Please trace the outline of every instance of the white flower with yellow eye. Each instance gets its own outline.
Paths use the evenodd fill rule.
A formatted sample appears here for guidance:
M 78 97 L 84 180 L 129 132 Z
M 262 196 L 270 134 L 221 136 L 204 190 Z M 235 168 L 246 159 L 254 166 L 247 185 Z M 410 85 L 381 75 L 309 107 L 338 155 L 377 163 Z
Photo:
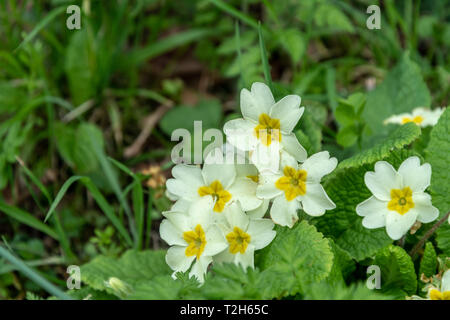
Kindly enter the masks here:
M 263 201 L 256 197 L 256 191 L 257 183 L 245 177 L 236 177 L 235 164 L 218 164 L 210 163 L 207 156 L 206 162 L 201 169 L 196 166 L 180 164 L 175 166 L 172 170 L 173 178 L 166 181 L 167 193 L 174 199 L 178 199 L 174 206 L 187 209 L 191 203 L 195 202 L 205 196 L 212 196 L 214 200 L 212 208 L 214 212 L 222 212 L 226 206 L 238 200 L 244 210 L 253 210 L 259 207 Z
M 267 246 L 276 236 L 276 232 L 272 230 L 275 224 L 269 219 L 251 218 L 243 212 L 238 204 L 233 204 L 228 207 L 218 223 L 228 243 L 228 248 L 213 258 L 215 262 L 232 262 L 243 267 L 245 270 L 249 267 L 254 268 L 254 252 Z
M 265 176 L 263 185 L 258 186 L 257 192 L 257 196 L 267 199 L 273 199 L 272 206 L 270 212 L 271 217 L 274 222 L 283 226 L 292 227 L 298 219 L 297 210 L 302 209 L 308 214 L 312 216 L 319 216 L 324 214 L 326 210 L 331 210 L 336 207 L 332 200 L 327 195 L 320 183 L 322 177 L 330 173 L 336 168 L 337 162 L 337 158 L 330 158 L 328 151 L 323 151 L 315 154 L 308 158 L 304 163 L 300 165 L 290 156 L 286 154 L 282 155 L 281 163 L 282 171 L 278 174 Z
M 174 272 L 172 276 L 175 277 L 176 272 L 186 272 L 191 266 L 193 261 L 194 263 L 189 274 L 190 277 L 195 276 L 202 284 L 206 272 L 209 265 L 212 261 L 212 257 L 227 248 L 227 243 L 222 232 L 214 222 L 214 215 L 211 209 L 213 202 L 212 197 L 208 196 L 197 201 L 191 205 L 188 213 L 171 211 L 163 213 L 166 219 L 161 222 L 160 229 L 160 237 L 171 246 L 168 250 L 166 256 L 166 262 Z
M 241 91 L 240 100 L 241 110 L 243 118 L 228 121 L 224 126 L 224 131 L 227 137 L 227 141 L 238 149 L 244 151 L 250 151 L 250 159 L 260 170 L 267 169 L 273 171 L 277 171 L 279 167 L 279 151 L 283 150 L 295 157 L 297 161 L 304 161 L 307 156 L 305 149 L 301 146 L 296 137 L 292 131 L 302 115 L 304 111 L 304 107 L 300 107 L 301 100 L 299 96 L 295 95 L 290 95 L 286 96 L 276 103 L 272 94 L 268 86 L 262 83 L 257 82 L 252 84 L 251 91 L 244 88 Z
M 430 195 L 424 192 L 429 185 L 431 176 L 431 166 L 427 163 L 420 165 L 420 159 L 414 156 L 407 159 L 401 164 L 397 172 L 388 162 L 380 161 L 376 163 L 374 172 L 366 172 L 364 178 L 366 186 L 374 194 L 369 198 L 356 206 L 356 210 L 357 214 L 364 217 L 362 223 L 364 227 L 371 229 L 385 227 L 388 235 L 394 240 L 400 239 L 413 225 L 417 220 L 423 223 L 428 223 L 434 220 L 439 216 L 439 210 L 432 205 Z
M 440 289 L 431 286 L 428 292 L 428 298 L 431 300 L 450 300 L 450 270 L 447 270 L 443 275 L 442 277 Z
M 413 122 L 422 127 L 430 126 L 434 126 L 438 122 L 439 118 L 444 111 L 444 108 L 435 108 L 433 111 L 427 108 L 419 107 L 413 110 L 412 113 L 403 113 L 398 115 L 394 115 L 388 118 L 384 122 L 384 124 L 392 123 L 395 124 L 403 124 Z

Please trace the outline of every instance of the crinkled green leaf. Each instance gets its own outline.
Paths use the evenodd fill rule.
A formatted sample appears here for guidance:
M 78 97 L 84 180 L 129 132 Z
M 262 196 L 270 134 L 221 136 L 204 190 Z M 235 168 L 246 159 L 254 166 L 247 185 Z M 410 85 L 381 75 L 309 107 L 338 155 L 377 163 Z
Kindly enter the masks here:
M 381 275 L 381 290 L 384 292 L 391 292 L 399 295 L 400 299 L 402 296 L 402 291 L 408 295 L 416 294 L 417 284 L 417 277 L 415 271 L 413 262 L 411 258 L 403 248 L 392 245 L 378 252 L 375 258 L 373 264 L 380 267 Z
M 143 251 L 139 252 L 134 250 L 128 250 L 119 259 L 105 256 L 99 256 L 81 267 L 81 276 L 84 283 L 97 290 L 105 290 L 110 293 L 114 293 L 105 284 L 111 277 L 115 277 L 128 284 L 133 288 L 142 281 L 150 280 L 159 275 L 170 275 L 171 271 L 165 261 L 165 251 Z
M 446 108 L 445 112 L 441 116 L 438 122 L 432 130 L 430 136 L 430 140 L 426 152 L 426 160 L 431 164 L 432 168 L 431 186 L 432 200 L 433 204 L 440 210 L 440 215 L 441 217 L 450 211 L 450 159 L 449 155 L 450 147 L 450 109 Z
M 401 126 L 394 131 L 388 138 L 371 148 L 343 161 L 339 164 L 338 168 L 344 168 L 355 167 L 375 162 L 375 161 L 380 160 L 386 157 L 395 149 L 400 149 L 409 144 L 419 137 L 421 131 L 419 127 L 413 123 L 408 123 Z
M 269 270 L 277 274 L 281 285 L 283 286 L 287 293 L 294 294 L 300 291 L 302 286 L 306 285 L 311 282 L 322 280 L 328 275 L 331 269 L 333 261 L 333 255 L 328 240 L 323 238 L 322 234 L 317 232 L 316 228 L 305 221 L 296 224 L 292 229 L 286 228 L 277 228 L 277 236 L 268 247 L 264 248 L 259 259 L 259 267 L 263 270 Z
M 446 223 L 445 223 L 439 227 L 436 232 L 436 239 L 438 248 L 442 251 L 445 255 L 450 257 L 450 224 Z
M 430 277 L 436 274 L 437 264 L 437 257 L 436 252 L 432 243 L 427 241 L 424 252 L 421 259 L 419 273 L 418 275 L 420 279 L 420 276 L 423 274 L 428 277 Z

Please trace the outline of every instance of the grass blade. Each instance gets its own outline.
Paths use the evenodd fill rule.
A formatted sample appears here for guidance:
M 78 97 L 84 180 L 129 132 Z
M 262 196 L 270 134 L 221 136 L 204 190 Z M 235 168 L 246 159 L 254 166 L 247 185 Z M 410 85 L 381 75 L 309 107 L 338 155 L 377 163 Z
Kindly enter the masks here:
M 265 80 L 272 91 L 273 93 L 273 88 L 271 75 L 270 70 L 270 66 L 268 62 L 268 58 L 262 33 L 261 23 L 259 23 L 258 28 L 259 40 L 261 55 L 261 59 L 263 67 L 264 74 Z
M 66 7 L 62 6 L 62 7 L 55 8 L 54 10 L 50 11 L 51 12 L 34 27 L 34 28 L 25 38 L 14 51 L 15 52 L 18 50 L 27 43 L 31 41 L 43 28 L 59 15 L 66 11 Z
M 71 176 L 63 185 L 54 200 L 46 216 L 44 221 L 47 221 L 51 216 L 58 205 L 71 185 L 77 181 L 81 181 L 90 192 L 96 202 L 102 210 L 126 241 L 128 245 L 132 245 L 132 241 L 128 233 L 120 220 L 118 219 L 113 210 L 101 193 L 88 177 L 80 176 Z
M 68 295 L 48 281 L 41 276 L 34 270 L 30 267 L 25 264 L 22 260 L 16 257 L 7 250 L 2 246 L 0 246 L 0 256 L 12 264 L 21 272 L 30 279 L 37 284 L 42 288 L 52 295 L 57 297 L 63 300 L 75 300 L 70 296 Z
M 218 8 L 235 17 L 243 22 L 248 25 L 256 29 L 260 28 L 259 27 L 257 21 L 252 18 L 244 14 L 238 10 L 221 0 L 208 0 Z
M 132 55 L 132 60 L 134 64 L 138 65 L 149 59 L 153 58 L 166 52 L 200 39 L 207 35 L 212 34 L 212 30 L 198 29 L 191 29 L 193 30 L 184 31 L 152 43 L 152 44 L 145 48 L 136 50 Z
M 4 213 L 10 217 L 28 226 L 38 230 L 44 233 L 57 240 L 59 240 L 58 234 L 51 228 L 29 213 L 18 208 L 7 204 L 0 200 L 0 212 Z

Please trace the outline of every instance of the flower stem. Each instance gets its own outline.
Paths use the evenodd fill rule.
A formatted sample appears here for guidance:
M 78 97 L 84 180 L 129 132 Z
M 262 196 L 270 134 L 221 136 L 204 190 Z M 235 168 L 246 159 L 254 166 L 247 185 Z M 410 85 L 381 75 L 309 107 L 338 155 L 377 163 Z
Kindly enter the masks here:
M 439 227 L 447 220 L 450 215 L 450 212 L 449 212 L 443 217 L 434 225 L 427 231 L 423 237 L 413 248 L 410 252 L 409 255 L 413 258 L 422 247 L 424 244 Z

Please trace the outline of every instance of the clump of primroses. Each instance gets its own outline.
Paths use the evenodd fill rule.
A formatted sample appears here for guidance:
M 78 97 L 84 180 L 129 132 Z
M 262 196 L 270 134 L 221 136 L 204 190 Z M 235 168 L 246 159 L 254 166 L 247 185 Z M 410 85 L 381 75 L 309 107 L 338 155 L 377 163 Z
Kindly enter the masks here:
M 190 271 L 188 276 L 195 277 L 202 284 L 210 263 L 232 262 L 245 268 L 254 268 L 254 253 L 270 244 L 277 234 L 273 229 L 275 224 L 292 228 L 298 220 L 298 213 L 300 209 L 310 216 L 321 216 L 328 210 L 333 210 L 336 206 L 321 185 L 321 179 L 336 168 L 338 160 L 325 151 L 319 152 L 309 157 L 293 132 L 305 109 L 300 107 L 301 99 L 298 95 L 288 95 L 276 102 L 268 86 L 257 82 L 252 85 L 251 90 L 241 89 L 240 100 L 241 118 L 228 121 L 223 128 L 228 142 L 220 149 L 216 149 L 206 156 L 203 167 L 178 163 L 172 170 L 173 178 L 166 181 L 167 196 L 175 202 L 170 211 L 165 212 L 160 228 L 160 237 L 169 244 L 166 261 L 174 273 Z M 437 217 L 435 208 L 431 207 L 429 195 L 423 192 L 428 185 L 431 172 L 429 165 L 420 165 L 417 158 L 406 160 L 397 173 L 388 163 L 377 164 L 374 173 L 366 173 L 366 183 L 374 196 L 358 206 L 357 213 L 364 217 L 363 224 L 366 228 L 387 227 L 388 235 L 397 240 L 416 220 L 428 222 Z M 238 157 L 228 157 L 230 150 L 237 153 Z M 408 172 L 420 172 L 420 176 L 409 175 Z M 383 184 L 380 179 L 388 179 L 389 185 Z

